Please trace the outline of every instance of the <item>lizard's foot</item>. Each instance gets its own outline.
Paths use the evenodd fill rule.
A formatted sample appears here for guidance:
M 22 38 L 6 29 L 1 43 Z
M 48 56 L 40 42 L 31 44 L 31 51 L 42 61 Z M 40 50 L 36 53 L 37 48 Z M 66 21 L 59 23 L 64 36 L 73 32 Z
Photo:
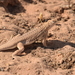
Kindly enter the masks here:
M 17 45 L 18 50 L 17 50 L 12 54 L 12 58 L 15 58 L 17 56 L 22 56 L 27 54 L 22 52 L 25 50 L 24 49 L 24 46 L 20 41 Z
M 27 53 L 22 53 L 19 55 L 16 55 L 12 54 L 12 59 L 18 59 L 19 57 L 20 56 L 25 56 L 26 54 Z
M 17 60 L 20 58 L 17 56 L 12 56 L 12 60 L 16 59 Z
M 47 41 L 45 40 L 43 40 L 42 43 L 46 48 L 47 46 Z

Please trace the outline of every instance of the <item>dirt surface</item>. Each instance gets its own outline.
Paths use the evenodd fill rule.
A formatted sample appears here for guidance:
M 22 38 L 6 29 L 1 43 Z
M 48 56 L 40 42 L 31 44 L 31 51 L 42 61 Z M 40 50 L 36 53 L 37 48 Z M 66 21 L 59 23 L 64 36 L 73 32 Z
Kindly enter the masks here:
M 33 44 L 25 48 L 25 52 L 28 53 L 24 56 L 19 56 L 19 58 L 17 59 L 12 59 L 11 55 L 16 49 L 6 51 L 2 52 L 0 52 L 0 75 L 75 75 L 75 0 L 71 0 L 72 7 L 68 8 L 65 7 L 67 4 L 68 3 L 63 0 L 18 0 L 18 3 L 20 4 L 12 5 L 12 1 L 10 4 L 9 1 L 5 9 L 3 5 L 2 7 L 1 1 L 0 4 L 1 4 L 0 9 L 0 45 L 1 45 L 13 38 L 15 35 L 20 34 L 22 35 L 23 34 L 27 32 L 33 28 L 34 28 L 40 24 L 41 24 L 41 22 L 37 19 L 40 19 L 39 16 L 42 12 L 44 20 L 42 20 L 42 23 L 52 19 L 59 17 L 58 21 L 53 28 L 49 30 L 49 35 L 47 41 L 47 43 L 48 47 L 46 48 L 41 44 Z M 6 9 L 7 8 L 8 9 L 8 13 L 7 13 Z

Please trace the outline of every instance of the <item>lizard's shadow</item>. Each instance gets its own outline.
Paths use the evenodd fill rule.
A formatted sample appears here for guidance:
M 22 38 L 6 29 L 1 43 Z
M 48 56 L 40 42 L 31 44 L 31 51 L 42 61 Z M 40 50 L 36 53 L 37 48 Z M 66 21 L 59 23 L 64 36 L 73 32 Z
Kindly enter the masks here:
M 34 43 L 30 45 L 26 46 L 25 47 L 24 53 L 25 52 L 27 54 L 32 53 L 30 52 L 34 50 L 38 47 L 41 47 L 45 49 L 50 49 L 55 50 L 63 47 L 67 45 L 69 45 L 73 47 L 75 47 L 75 43 L 68 42 L 64 42 L 59 40 L 51 40 L 47 41 L 47 46 L 49 47 L 44 47 L 42 43 Z M 3 51 L 4 52 L 15 52 L 13 51 L 18 49 L 16 48 L 14 48 L 14 49 Z
M 64 42 L 59 40 L 48 40 L 47 42 L 47 46 L 49 47 L 44 47 L 42 43 L 34 43 L 28 46 L 26 50 L 25 51 L 26 53 L 30 53 L 30 52 L 38 47 L 41 47 L 45 49 L 50 49 L 55 50 L 63 47 L 67 45 L 70 45 L 71 47 L 75 47 L 75 43 L 68 42 Z
M 75 43 L 70 42 L 66 42 L 58 40 L 50 40 L 46 43 L 48 44 L 48 48 L 53 49 L 55 50 L 63 47 L 67 45 L 69 45 L 73 47 L 75 47 Z
M 33 50 L 37 48 L 38 47 L 45 47 L 41 44 L 43 43 L 35 43 L 28 45 L 24 46 L 25 50 L 23 51 L 28 54 L 29 53 Z M 4 50 L 3 52 L 13 52 L 17 50 L 18 50 L 17 46 L 16 48 L 8 50 Z

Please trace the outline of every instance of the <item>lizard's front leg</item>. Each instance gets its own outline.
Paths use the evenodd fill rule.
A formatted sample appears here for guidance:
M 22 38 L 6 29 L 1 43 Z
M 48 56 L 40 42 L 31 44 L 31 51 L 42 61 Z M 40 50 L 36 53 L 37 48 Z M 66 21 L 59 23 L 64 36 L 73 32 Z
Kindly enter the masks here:
M 42 43 L 46 48 L 47 46 L 46 39 L 43 39 L 42 42 Z
M 12 58 L 14 58 L 19 55 L 25 55 L 25 53 L 21 53 L 24 51 L 24 47 L 23 43 L 19 42 L 17 45 L 18 50 L 17 50 L 12 54 Z
M 44 40 L 43 38 L 42 43 L 46 48 L 47 46 L 47 40 L 46 40 L 48 35 L 48 31 L 46 31 L 44 35 Z

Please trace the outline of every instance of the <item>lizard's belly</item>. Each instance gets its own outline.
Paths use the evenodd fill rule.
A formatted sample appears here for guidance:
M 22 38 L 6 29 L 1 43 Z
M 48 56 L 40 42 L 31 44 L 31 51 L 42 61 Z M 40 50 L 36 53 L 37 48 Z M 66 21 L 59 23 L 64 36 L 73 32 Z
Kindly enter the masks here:
M 18 47 L 15 45 L 13 46 L 12 46 L 9 48 L 7 49 L 12 49 Z
M 36 41 L 27 40 L 26 41 L 22 41 L 23 44 L 25 45 L 29 45 L 35 42 Z

